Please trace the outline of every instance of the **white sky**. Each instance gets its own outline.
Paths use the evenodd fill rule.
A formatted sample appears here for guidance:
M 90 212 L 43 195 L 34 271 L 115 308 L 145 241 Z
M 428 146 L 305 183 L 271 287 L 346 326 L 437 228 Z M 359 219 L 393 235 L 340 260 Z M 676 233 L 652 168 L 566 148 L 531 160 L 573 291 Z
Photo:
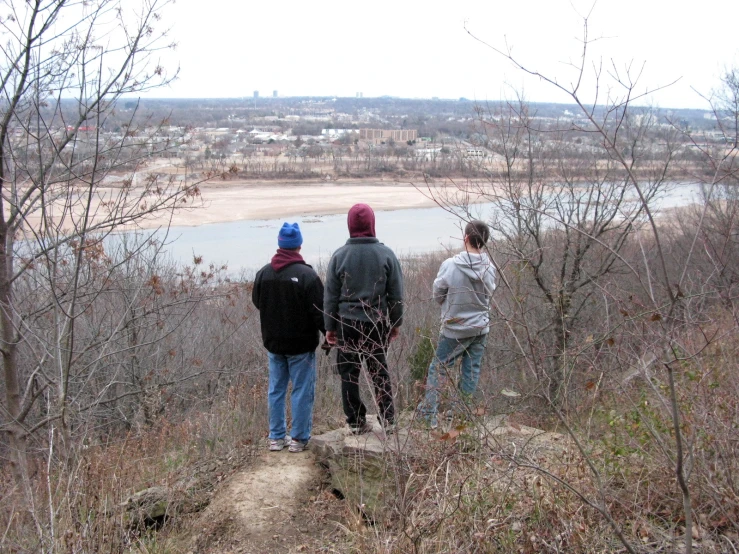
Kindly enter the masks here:
M 630 63 L 635 73 L 646 63 L 636 89 L 640 92 L 680 81 L 650 97 L 648 101 L 663 107 L 708 107 L 693 89 L 709 95 L 723 69 L 739 62 L 739 3 L 735 0 L 703 0 L 699 2 L 656 0 L 601 0 L 597 2 L 578 0 L 375 0 L 360 2 L 349 0 L 265 0 L 260 2 L 237 0 L 177 0 L 164 14 L 179 48 L 165 58 L 168 68 L 180 64 L 180 78 L 171 86 L 149 95 L 161 97 L 250 97 L 255 89 L 264 97 L 278 89 L 280 96 L 353 96 L 361 90 L 365 97 L 380 96 L 460 98 L 498 100 L 520 90 L 532 101 L 569 102 L 568 98 L 540 80 L 526 77 L 510 63 L 466 33 L 465 26 L 489 44 L 505 49 L 506 41 L 524 64 L 568 83 L 574 76 L 567 62 L 578 61 L 582 50 L 583 17 L 589 13 L 589 36 L 600 39 L 591 45 L 590 63 L 614 64 L 621 72 Z M 590 64 L 584 89 L 594 91 Z

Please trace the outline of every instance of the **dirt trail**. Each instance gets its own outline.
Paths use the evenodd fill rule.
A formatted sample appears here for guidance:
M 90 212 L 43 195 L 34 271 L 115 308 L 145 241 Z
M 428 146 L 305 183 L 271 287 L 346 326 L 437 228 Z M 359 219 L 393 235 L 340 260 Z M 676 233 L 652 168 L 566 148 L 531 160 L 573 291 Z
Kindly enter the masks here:
M 309 552 L 312 539 L 336 529 L 321 516 L 321 510 L 316 510 L 314 505 L 331 502 L 330 493 L 320 491 L 324 472 L 315 462 L 313 454 L 308 451 L 292 455 L 286 449 L 278 453 L 263 452 L 254 465 L 233 475 L 217 494 L 211 504 L 194 524 L 188 551 L 200 554 L 211 553 L 233 554 Z

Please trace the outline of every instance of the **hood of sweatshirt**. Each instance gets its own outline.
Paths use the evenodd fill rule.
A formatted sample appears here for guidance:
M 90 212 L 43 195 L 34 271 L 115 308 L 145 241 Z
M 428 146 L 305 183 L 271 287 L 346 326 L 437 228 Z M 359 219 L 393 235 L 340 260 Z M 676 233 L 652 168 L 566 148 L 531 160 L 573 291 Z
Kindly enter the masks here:
M 356 204 L 348 211 L 347 221 L 349 232 L 351 238 L 364 237 L 376 237 L 375 230 L 375 215 L 371 207 L 366 204 Z
M 491 278 L 488 272 L 494 272 L 494 269 L 486 253 L 477 254 L 464 251 L 457 254 L 452 258 L 455 264 L 471 281 L 480 281 L 484 283 Z
M 294 250 L 290 250 L 278 248 L 270 263 L 272 267 L 276 272 L 288 266 L 297 263 L 301 263 L 306 264 L 300 253 Z

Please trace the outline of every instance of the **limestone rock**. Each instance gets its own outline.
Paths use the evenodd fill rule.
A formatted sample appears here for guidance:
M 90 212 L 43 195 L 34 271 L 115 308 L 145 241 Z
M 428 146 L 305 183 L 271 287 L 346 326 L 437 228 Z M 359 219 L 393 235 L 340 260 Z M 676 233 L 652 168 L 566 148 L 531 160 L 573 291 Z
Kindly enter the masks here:
M 122 505 L 126 510 L 126 519 L 133 528 L 138 526 L 149 527 L 159 526 L 163 524 L 170 508 L 172 496 L 172 491 L 166 487 L 154 486 L 137 492 L 130 496 Z
M 385 513 L 384 504 L 386 498 L 391 498 L 389 487 L 395 487 L 398 479 L 405 470 L 404 458 L 413 455 L 413 448 L 409 441 L 409 435 L 407 429 L 400 429 L 389 435 L 385 433 L 375 416 L 368 416 L 367 421 L 374 427 L 371 433 L 356 436 L 351 434 L 348 428 L 335 430 L 311 438 L 311 447 L 318 461 L 328 467 L 333 488 L 372 521 L 382 521 Z
M 484 448 L 492 452 L 510 450 L 520 455 L 525 452 L 527 456 L 560 454 L 568 448 L 570 442 L 566 436 L 513 423 L 504 415 L 478 417 L 474 421 L 458 424 L 449 420 L 439 429 L 430 431 L 413 420 L 403 421 L 401 413 L 401 422 L 396 432 L 386 435 L 375 416 L 368 416 L 367 420 L 372 426 L 372 432 L 356 436 L 351 433 L 348 428 L 334 430 L 311 438 L 311 448 L 317 460 L 329 469 L 332 487 L 371 521 L 383 522 L 388 511 L 385 504 L 393 498 L 398 486 L 403 486 L 411 472 L 412 463 L 422 459 L 429 440 L 449 444 L 463 450 Z

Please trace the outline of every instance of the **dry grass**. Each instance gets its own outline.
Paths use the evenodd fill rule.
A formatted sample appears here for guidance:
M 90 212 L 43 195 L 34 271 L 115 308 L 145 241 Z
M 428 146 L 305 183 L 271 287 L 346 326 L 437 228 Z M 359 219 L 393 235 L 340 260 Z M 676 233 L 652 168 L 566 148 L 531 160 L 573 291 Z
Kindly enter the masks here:
M 168 534 L 175 532 L 182 515 L 200 510 L 207 504 L 215 485 L 235 469 L 247 465 L 263 439 L 263 432 L 266 428 L 265 379 L 256 382 L 244 380 L 230 387 L 224 399 L 214 403 L 208 411 L 194 414 L 187 418 L 163 416 L 148 429 L 109 437 L 108 443 L 80 450 L 72 467 L 62 469 L 51 464 L 52 472 L 48 474 L 41 465 L 34 481 L 33 512 L 22 510 L 23 500 L 13 488 L 9 475 L 5 471 L 0 524 L 5 531 L 0 543 L 4 552 L 107 552 L 152 551 L 157 542 L 165 545 Z M 157 537 L 152 530 L 139 524 L 123 504 L 134 493 L 153 486 L 166 487 L 170 501 L 167 516 L 174 524 L 165 526 Z
M 473 416 L 451 434 L 429 434 L 413 427 L 423 446 L 422 452 L 402 452 L 388 460 L 392 494 L 386 498 L 387 518 L 371 526 L 348 505 L 340 509 L 325 491 L 317 496 L 305 517 L 337 519 L 337 535 L 323 543 L 306 541 L 308 550 L 327 552 L 625 552 L 615 528 L 636 552 L 681 551 L 685 521 L 674 471 L 674 434 L 669 407 L 665 403 L 666 375 L 655 365 L 647 380 L 641 377 L 622 382 L 629 363 L 624 345 L 646 345 L 653 335 L 638 335 L 642 322 L 624 325 L 615 354 L 579 355 L 588 364 L 576 367 L 572 400 L 562 417 L 583 447 L 579 450 L 552 408 L 537 395 L 537 384 L 526 374 L 522 361 L 506 355 L 507 338 L 503 327 L 494 327 L 484 364 L 478 404 L 490 413 L 509 413 L 508 423 L 514 428 L 527 424 L 558 433 L 563 437 L 548 444 L 520 437 L 500 437 Z M 257 318 L 239 319 L 248 301 L 246 291 L 212 307 L 239 322 L 225 363 L 223 351 L 212 362 L 240 369 L 214 373 L 199 397 L 168 394 L 165 410 L 153 423 L 105 435 L 105 442 L 78 445 L 73 465 L 62 467 L 37 450 L 32 509 L 13 487 L 7 468 L 3 469 L 0 505 L 0 549 L 9 552 L 179 552 L 175 539 L 188 514 L 207 504 L 215 485 L 237 467 L 247 464 L 266 433 L 266 364 L 257 344 Z M 735 321 L 728 308 L 712 307 L 709 327 L 684 328 L 679 339 L 686 351 L 697 352 L 676 366 L 678 402 L 685 439 L 695 524 L 692 534 L 701 552 L 739 552 L 739 368 L 735 340 Z M 414 370 L 423 369 L 421 342 L 425 332 L 434 344 L 435 311 L 429 299 L 429 286 L 440 260 L 428 257 L 404 261 L 408 306 L 403 334 L 391 351 L 391 371 L 397 386 L 398 403 L 408 415 L 415 408 L 420 390 L 413 382 Z M 171 519 L 158 532 L 133 525 L 121 505 L 133 492 L 159 485 L 171 491 Z M 314 424 L 316 434 L 343 424 L 336 377 L 327 358 L 320 354 Z M 522 398 L 512 401 L 499 395 L 502 387 L 521 391 Z M 583 350 L 599 347 L 583 339 Z
M 616 537 L 616 527 L 634 552 L 683 552 L 685 523 L 681 497 L 675 480 L 674 437 L 669 408 L 658 393 L 666 389 L 666 376 L 657 367 L 648 383 L 639 378 L 622 387 L 615 379 L 591 393 L 591 402 L 582 402 L 582 409 L 566 414 L 571 436 L 554 416 L 539 412 L 538 423 L 561 433 L 561 439 L 543 444 L 514 437 L 504 438 L 481 427 L 482 418 L 474 417 L 448 433 L 429 434 L 420 452 L 402 453 L 390 463 L 403 466 L 397 472 L 412 476 L 397 487 L 395 498 L 387 500 L 388 517 L 384 524 L 357 529 L 351 536 L 357 551 L 434 553 L 451 552 L 626 552 L 626 546 Z M 739 371 L 734 335 L 729 332 L 692 360 L 683 362 L 677 385 L 683 432 L 688 446 L 687 462 L 695 525 L 690 533 L 699 552 L 732 552 L 739 548 L 739 393 Z M 516 421 L 533 419 L 530 413 L 508 417 L 514 428 L 521 427 Z M 579 439 L 583 450 L 577 448 L 571 437 Z

